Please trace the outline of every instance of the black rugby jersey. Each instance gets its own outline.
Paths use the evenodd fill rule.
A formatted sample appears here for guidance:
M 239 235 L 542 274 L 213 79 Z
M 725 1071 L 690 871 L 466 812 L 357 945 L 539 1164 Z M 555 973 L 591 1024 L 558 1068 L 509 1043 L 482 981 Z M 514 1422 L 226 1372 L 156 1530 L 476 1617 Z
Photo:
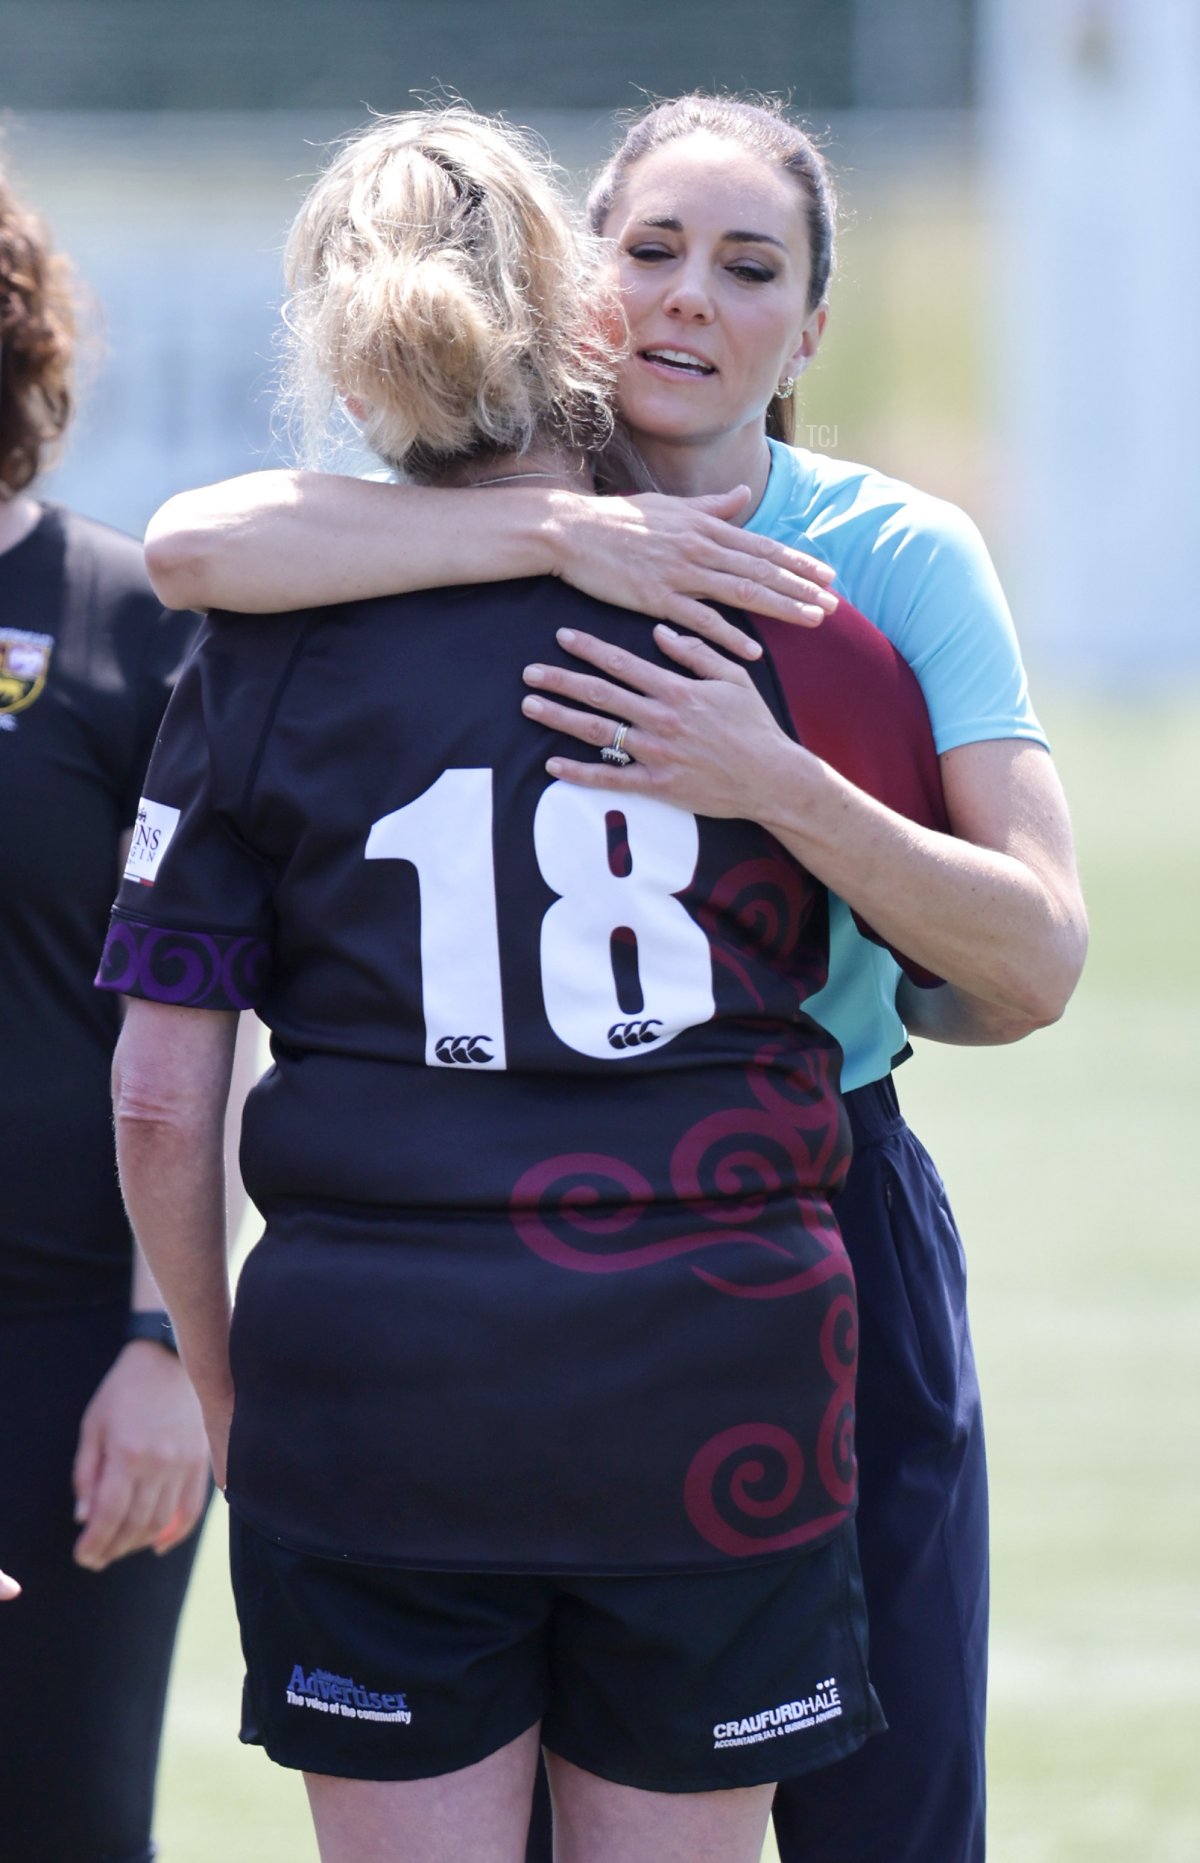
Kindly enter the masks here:
M 9 1314 L 115 1303 L 128 1299 L 132 1243 L 116 1180 L 109 1079 L 117 1026 L 116 1004 L 97 995 L 90 985 L 119 867 L 119 837 L 134 822 L 140 789 L 172 680 L 195 624 L 195 616 L 165 616 L 145 577 L 140 547 L 134 540 L 58 507 L 46 506 L 34 530 L 0 557 L 0 820 L 3 824 L 3 879 L 0 883 L 0 1311 Z
M 258 1529 L 323 1554 L 431 1568 L 633 1571 L 700 1568 L 812 1546 L 841 1526 L 854 1506 L 853 1404 L 856 1323 L 852 1276 L 828 1202 L 849 1161 L 834 1042 L 802 1009 L 826 974 L 826 893 L 762 828 L 551 782 L 543 766 L 552 750 L 588 754 L 521 716 L 522 668 L 532 659 L 563 661 L 553 630 L 571 623 L 657 658 L 648 622 L 545 579 L 387 599 L 269 620 L 214 620 L 179 685 L 151 766 L 129 870 L 114 913 L 100 978 L 107 987 L 182 1005 L 257 1008 L 272 1029 L 273 1068 L 249 1099 L 243 1128 L 242 1173 L 267 1225 L 238 1285 L 232 1342 L 237 1397 L 228 1471 L 230 1502 Z M 770 655 L 751 672 L 776 716 L 886 800 L 942 826 L 936 759 L 917 682 L 870 624 L 845 609 L 813 634 L 763 628 Z

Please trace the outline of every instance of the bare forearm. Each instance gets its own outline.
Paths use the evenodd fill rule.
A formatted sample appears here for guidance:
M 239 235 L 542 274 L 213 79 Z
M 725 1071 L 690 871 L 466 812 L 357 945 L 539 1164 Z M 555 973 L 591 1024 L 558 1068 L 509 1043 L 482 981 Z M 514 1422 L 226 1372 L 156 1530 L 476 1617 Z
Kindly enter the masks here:
M 139 1243 L 135 1240 L 133 1254 L 130 1301 L 131 1310 L 135 1312 L 160 1310 L 168 1304 Z
M 154 515 L 146 534 L 146 563 L 159 598 L 169 607 L 272 612 L 344 602 L 382 594 L 551 573 L 556 569 L 554 540 L 558 504 L 574 494 L 531 486 L 477 490 L 399 486 L 322 474 L 270 470 L 175 496 Z
M 220 1123 L 198 1126 L 193 1122 L 148 1118 L 117 1103 L 117 1150 L 123 1192 L 131 1222 L 152 1279 L 142 1282 L 142 1292 L 157 1291 L 172 1315 L 184 1363 L 202 1402 L 219 1401 L 230 1389 L 228 1350 L 230 1299 L 227 1267 L 222 1136 Z
M 231 1248 L 235 1248 L 249 1202 L 240 1172 L 239 1149 L 242 1119 L 246 1097 L 263 1071 L 264 1059 L 261 1049 L 263 1026 L 253 1012 L 244 1012 L 239 1018 L 229 1093 L 225 1114 L 224 1141 L 227 1228 Z
M 986 1002 L 951 984 L 943 984 L 936 988 L 920 988 L 905 977 L 901 979 L 897 993 L 897 1007 L 909 1034 L 925 1040 L 959 1046 L 987 1046 L 1006 1045 L 1022 1040 L 1043 1025 L 1033 1017 L 1019 1015 Z
M 460 584 L 478 584 L 551 574 L 598 599 L 686 627 L 738 658 L 756 658 L 759 643 L 712 604 L 719 604 L 810 627 L 836 606 L 828 565 L 730 521 L 745 511 L 748 487 L 690 500 L 656 495 L 594 498 L 588 491 L 532 483 L 478 489 L 403 487 L 323 475 L 270 471 L 176 496 L 156 514 L 147 532 L 146 557 L 155 587 L 168 606 L 267 613 Z
M 236 1014 L 130 1001 L 112 1065 L 118 1160 L 126 1206 L 152 1282 L 172 1314 L 185 1366 L 205 1407 L 227 1401 L 230 1388 L 228 1349 L 230 1300 L 227 1271 L 223 1128 L 237 1026 Z
M 1086 939 L 1080 911 L 1068 889 L 1063 893 L 1019 857 L 920 826 L 887 809 L 800 747 L 788 743 L 774 747 L 773 800 L 754 813 L 806 867 L 849 903 L 886 943 L 1027 1030 L 1060 1016 L 1081 969 Z
M 892 948 L 1007 1015 L 1039 1026 L 1060 1016 L 1082 966 L 1087 937 L 1065 805 L 1050 758 L 1041 747 L 1001 740 L 946 751 L 939 762 L 950 833 L 942 833 L 895 813 L 782 732 L 746 672 L 705 643 L 660 626 L 654 633 L 659 650 L 692 673 L 686 678 L 592 635 L 560 628 L 558 644 L 595 671 L 535 663 L 525 668 L 525 715 L 601 750 L 613 743 L 614 719 L 627 724 L 627 767 L 550 756 L 550 775 L 615 795 L 641 792 L 701 815 L 757 821 L 770 830 L 808 870 L 848 902 Z
M 591 670 L 537 663 L 525 667 L 525 716 L 602 751 L 612 747 L 616 720 L 624 726 L 625 767 L 550 755 L 546 767 L 553 777 L 614 795 L 643 793 L 699 815 L 758 821 L 895 949 L 1026 1029 L 1058 1019 L 1079 976 L 1086 949 L 1086 917 L 1078 887 L 1069 820 L 1057 776 L 1045 748 L 1015 740 L 981 741 L 946 750 L 938 760 L 946 812 L 924 808 L 926 820 L 948 820 L 952 833 L 939 832 L 891 810 L 783 732 L 745 671 L 704 642 L 660 626 L 654 633 L 660 651 L 690 673 L 687 678 L 595 636 L 563 627 L 557 643 Z M 918 736 L 908 748 L 900 736 L 895 755 L 926 754 Z

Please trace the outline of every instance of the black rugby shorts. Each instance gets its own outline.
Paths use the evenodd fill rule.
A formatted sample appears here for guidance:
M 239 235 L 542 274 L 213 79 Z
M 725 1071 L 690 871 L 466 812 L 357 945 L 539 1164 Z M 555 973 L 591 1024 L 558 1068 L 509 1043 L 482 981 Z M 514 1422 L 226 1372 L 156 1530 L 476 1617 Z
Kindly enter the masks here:
M 600 1577 L 435 1573 L 352 1564 L 303 1554 L 277 1544 L 231 1515 L 232 1573 L 247 1669 L 241 1738 L 286 1767 L 347 1778 L 409 1780 L 452 1772 L 482 1760 L 540 1721 L 546 1749 L 600 1777 L 645 1790 L 689 1792 L 763 1784 L 815 1770 L 855 1750 L 884 1723 L 866 1673 L 866 1620 L 852 1526 L 818 1549 L 777 1562 L 700 1574 Z

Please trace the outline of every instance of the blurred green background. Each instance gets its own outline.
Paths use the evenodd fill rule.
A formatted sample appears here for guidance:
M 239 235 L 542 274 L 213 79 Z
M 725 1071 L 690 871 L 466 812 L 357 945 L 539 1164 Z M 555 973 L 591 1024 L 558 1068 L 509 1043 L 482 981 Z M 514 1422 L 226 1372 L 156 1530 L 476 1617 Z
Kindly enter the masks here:
M 1166 606 L 1182 621 L 1171 660 L 1147 653 L 1133 681 L 1108 657 L 1077 632 L 1064 650 L 1063 614 L 1040 596 L 1017 499 L 1035 441 L 1003 420 L 1004 372 L 1056 304 L 997 241 L 994 159 L 978 109 L 988 37 L 1016 33 L 1031 93 L 1044 94 L 1044 37 L 1056 35 L 1092 88 L 1085 106 L 1126 139 L 1179 119 L 1149 88 L 1121 107 L 1122 33 L 1162 46 L 1156 22 L 1194 12 L 1172 0 L 877 0 L 611 1 L 601 14 L 539 0 L 348 0 L 336 10 L 318 0 L 196 0 L 184 10 L 142 0 L 0 0 L 0 99 L 10 162 L 93 288 L 106 330 L 93 389 L 54 494 L 133 530 L 178 486 L 270 462 L 271 337 L 281 237 L 325 139 L 439 81 L 537 127 L 578 175 L 604 153 L 612 108 L 699 82 L 786 90 L 827 135 L 847 211 L 828 334 L 804 388 L 808 444 L 877 466 L 956 500 L 980 522 L 1012 587 L 1036 700 L 1072 801 L 1094 934 L 1087 974 L 1063 1024 L 1009 1051 L 921 1050 L 899 1077 L 906 1109 L 945 1173 L 969 1251 L 976 1344 L 989 1427 L 994 1561 L 990 1840 L 999 1863 L 1193 1863 L 1200 1853 L 1196 1751 L 1200 1714 L 1200 1301 L 1188 1160 L 1200 1105 L 1195 1058 L 1200 1047 L 1200 665 L 1188 577 L 1146 594 L 1169 532 L 1098 517 L 1086 546 L 1112 585 L 1108 637 L 1150 644 Z M 187 1609 L 170 1704 L 158 1827 L 165 1863 L 300 1863 L 315 1857 L 301 1783 L 235 1742 L 240 1672 L 217 1508 Z M 1179 391 L 1168 417 L 1135 403 L 1127 361 L 1159 340 L 1143 316 L 1148 271 L 1129 256 L 1139 229 L 1122 221 L 1096 234 L 1137 314 L 1113 301 L 1113 376 L 1096 385 L 1142 450 L 1118 454 L 1121 473 L 1171 482 L 1187 455 L 1167 456 L 1165 420 L 1190 441 L 1196 415 L 1191 339 L 1167 356 Z M 1192 154 L 1164 142 L 1147 161 L 1151 196 L 1198 172 Z M 1070 327 L 1047 381 L 1068 369 L 1076 334 Z M 1065 200 L 1064 238 L 1083 210 Z

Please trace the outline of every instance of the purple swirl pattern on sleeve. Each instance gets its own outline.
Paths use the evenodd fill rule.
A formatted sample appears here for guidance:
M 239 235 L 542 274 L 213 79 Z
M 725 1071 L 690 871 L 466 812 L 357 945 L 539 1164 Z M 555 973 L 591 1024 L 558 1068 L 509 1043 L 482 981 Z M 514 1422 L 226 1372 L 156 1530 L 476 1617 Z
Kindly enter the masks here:
M 264 939 L 252 935 L 187 931 L 153 926 L 137 920 L 113 916 L 95 981 L 96 987 L 167 1004 L 197 1008 L 240 1011 L 256 1007 L 264 995 L 270 971 L 270 947 Z

